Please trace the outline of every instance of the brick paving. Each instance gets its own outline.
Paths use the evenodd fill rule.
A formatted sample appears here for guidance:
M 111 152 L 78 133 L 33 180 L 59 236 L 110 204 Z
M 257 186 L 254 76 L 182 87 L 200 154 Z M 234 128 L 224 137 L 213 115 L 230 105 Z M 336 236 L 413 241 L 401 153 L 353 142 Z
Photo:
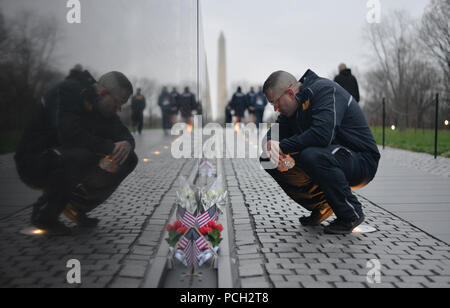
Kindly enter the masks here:
M 381 146 L 379 148 L 384 160 L 385 159 L 393 162 L 397 165 L 406 167 L 410 168 L 414 168 L 431 174 L 445 177 L 450 179 L 450 158 L 439 156 L 434 160 L 434 156 L 426 153 L 421 153 L 408 151 L 394 148 L 386 147 L 383 151 Z
M 156 138 L 148 133 L 147 137 L 137 137 L 139 145 L 137 151 L 140 161 L 136 169 L 107 201 L 92 212 L 92 216 L 101 218 L 99 226 L 93 230 L 74 229 L 75 235 L 68 237 L 32 237 L 19 234 L 20 229 L 27 228 L 31 210 L 29 209 L 0 222 L 0 287 L 71 287 L 66 281 L 67 268 L 66 264 L 69 259 L 78 259 L 81 264 L 82 287 L 117 287 L 121 286 L 136 287 L 140 285 L 148 263 L 159 245 L 168 215 L 164 216 L 169 202 L 171 209 L 172 204 L 168 193 L 180 173 L 186 173 L 191 163 L 184 159 L 176 160 L 171 159 L 171 155 L 166 155 L 163 145 L 171 145 L 165 140 Z M 149 162 L 143 162 L 143 157 L 150 158 Z M 159 151 L 162 155 L 155 155 L 153 151 Z
M 368 234 L 354 234 L 346 236 L 327 235 L 323 233 L 322 227 L 307 228 L 299 225 L 298 218 L 308 213 L 283 193 L 275 182 L 261 170 L 257 161 L 245 159 L 235 159 L 224 162 L 231 198 L 235 236 L 241 286 L 276 287 L 450 287 L 450 246 L 432 237 L 405 221 L 366 200 L 362 200 L 367 219 L 365 223 L 377 228 L 379 232 Z M 381 284 L 369 284 L 366 277 L 371 268 L 367 268 L 367 262 L 372 259 L 378 259 L 381 265 Z
M 308 212 L 287 197 L 271 178 L 259 166 L 258 161 L 247 159 L 223 159 L 224 169 L 229 198 L 231 217 L 231 256 L 236 259 L 232 271 L 238 274 L 236 287 L 252 288 L 279 287 L 450 287 L 450 247 L 412 225 L 366 199 L 362 199 L 367 218 L 366 223 L 378 228 L 378 232 L 370 234 L 355 234 L 347 236 L 325 235 L 321 227 L 309 228 L 300 226 L 297 219 Z M 188 175 L 193 165 L 193 160 L 174 160 L 163 146 L 170 145 L 162 136 L 162 131 L 146 131 L 142 137 L 137 137 L 139 164 L 137 168 L 108 200 L 91 214 L 102 219 L 97 229 L 89 231 L 78 229 L 72 237 L 53 238 L 24 236 L 18 232 L 29 224 L 30 208 L 0 221 L 0 287 L 77 287 L 66 282 L 66 262 L 70 259 L 77 259 L 81 262 L 82 278 L 81 287 L 142 287 L 158 248 L 163 240 L 163 232 L 173 209 L 175 198 L 176 180 L 179 175 Z M 367 262 L 372 259 L 379 260 L 381 267 L 381 284 L 372 284 L 367 281 Z M 2 165 L 8 164 L 8 157 L 2 156 Z M 142 158 L 150 158 L 147 163 Z

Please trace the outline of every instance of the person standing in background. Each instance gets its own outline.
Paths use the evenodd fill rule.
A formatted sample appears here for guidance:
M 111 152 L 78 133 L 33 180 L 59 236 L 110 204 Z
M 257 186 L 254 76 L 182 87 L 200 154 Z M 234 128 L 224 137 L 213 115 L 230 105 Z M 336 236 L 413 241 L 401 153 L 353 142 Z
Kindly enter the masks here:
M 338 67 L 339 73 L 333 80 L 337 83 L 353 96 L 353 97 L 358 103 L 360 100 L 359 87 L 356 78 L 352 75 L 351 70 L 347 68 L 345 64 L 341 63 Z
M 251 87 L 249 93 L 247 93 L 247 107 L 249 114 L 249 119 L 251 123 L 256 123 L 255 108 L 255 101 L 254 101 L 256 93 L 255 94 L 254 87 Z
M 160 95 L 159 94 L 158 103 L 159 107 L 160 105 L 162 116 L 162 121 L 164 133 L 166 136 L 169 135 L 169 131 L 171 128 L 171 113 L 172 97 L 170 93 L 168 92 L 167 87 L 164 86 Z
M 143 126 L 143 113 L 146 107 L 146 101 L 145 97 L 141 94 L 141 89 L 137 87 L 137 91 L 135 97 L 134 95 L 131 102 L 132 120 L 132 124 L 133 132 L 136 132 L 136 128 L 138 132 L 140 134 L 141 134 Z

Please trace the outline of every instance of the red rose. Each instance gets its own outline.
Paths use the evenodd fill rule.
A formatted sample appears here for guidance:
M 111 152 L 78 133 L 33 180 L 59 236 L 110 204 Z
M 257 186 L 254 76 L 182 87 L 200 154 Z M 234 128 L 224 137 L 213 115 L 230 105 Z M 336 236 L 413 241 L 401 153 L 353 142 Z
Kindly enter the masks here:
M 210 221 L 207 226 L 213 229 L 216 229 L 217 227 L 215 221 Z
M 207 235 L 209 232 L 213 232 L 214 231 L 211 227 L 207 227 L 205 228 L 206 230 Z
M 203 236 L 208 234 L 207 233 L 206 227 L 201 227 L 199 230 L 199 231 Z
M 183 226 L 179 227 L 176 231 L 177 233 L 181 233 L 183 234 L 189 229 L 186 227 Z
M 217 227 L 221 233 L 223 231 L 223 227 L 222 224 L 218 224 Z
M 166 231 L 169 231 L 173 229 L 173 226 L 169 224 L 166 229 L 168 230 Z
M 178 219 L 176 222 L 175 220 L 174 227 L 173 225 L 174 229 L 177 229 L 181 227 L 182 225 L 182 224 Z

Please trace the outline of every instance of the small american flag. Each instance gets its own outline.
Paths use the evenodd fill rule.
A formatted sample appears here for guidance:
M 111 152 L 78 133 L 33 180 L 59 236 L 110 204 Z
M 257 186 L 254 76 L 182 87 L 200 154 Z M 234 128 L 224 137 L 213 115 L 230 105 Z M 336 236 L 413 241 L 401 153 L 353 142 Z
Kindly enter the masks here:
M 180 205 L 178 205 L 177 214 L 177 218 L 180 222 L 181 220 L 182 225 L 187 227 L 189 228 L 194 226 L 196 222 L 196 217 L 194 216 L 188 211 Z
M 186 261 L 189 267 L 190 266 L 194 266 L 195 263 L 197 259 L 196 257 L 197 255 L 195 251 L 194 250 L 194 246 L 195 246 L 192 241 L 188 240 L 186 245 L 185 249 L 184 249 Z
M 188 227 L 188 228 L 192 227 L 196 225 L 200 228 L 206 225 L 211 221 L 216 221 L 218 217 L 217 209 L 217 205 L 214 205 L 209 209 L 200 215 L 196 217 L 180 205 L 178 205 L 177 214 L 177 218 L 180 222 L 181 220 L 182 225 Z
M 218 217 L 217 216 L 217 207 L 218 206 L 214 205 L 206 211 L 204 213 L 197 217 L 197 220 L 199 227 L 202 227 L 206 225 L 211 221 L 216 221 Z
M 188 266 L 193 266 L 194 264 L 198 264 L 198 257 L 202 250 L 206 249 L 208 246 L 208 241 L 199 233 L 197 229 L 191 228 L 179 242 L 178 247 L 184 251 L 186 260 Z

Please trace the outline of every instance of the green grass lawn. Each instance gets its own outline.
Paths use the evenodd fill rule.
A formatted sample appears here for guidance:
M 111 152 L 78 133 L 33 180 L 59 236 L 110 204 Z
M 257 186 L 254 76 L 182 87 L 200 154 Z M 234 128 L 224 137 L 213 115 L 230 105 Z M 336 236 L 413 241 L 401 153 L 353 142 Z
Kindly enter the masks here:
M 413 129 L 408 129 L 401 131 L 397 130 L 392 130 L 390 127 L 386 127 L 386 136 L 385 142 L 386 146 L 408 150 L 416 152 L 426 152 L 424 153 L 434 154 L 434 130 L 428 129 L 424 130 L 420 129 L 415 130 Z M 443 130 L 439 130 L 438 135 L 438 154 L 450 158 L 450 129 Z M 376 140 L 377 144 L 382 145 L 382 127 L 372 127 L 372 131 Z

